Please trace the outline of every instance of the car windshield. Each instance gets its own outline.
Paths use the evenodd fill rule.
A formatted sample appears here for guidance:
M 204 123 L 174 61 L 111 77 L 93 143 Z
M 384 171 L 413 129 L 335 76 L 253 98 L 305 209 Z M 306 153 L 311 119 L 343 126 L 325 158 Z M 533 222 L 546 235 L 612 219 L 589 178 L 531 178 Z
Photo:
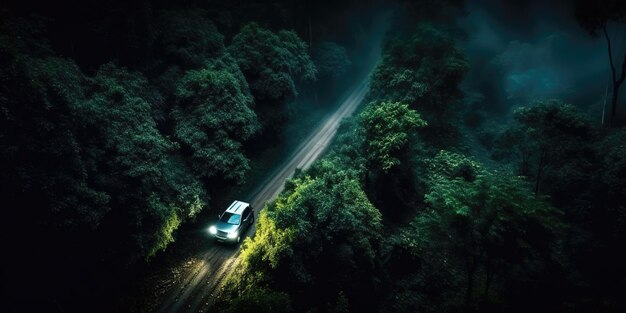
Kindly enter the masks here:
M 225 223 L 236 225 L 240 224 L 241 216 L 241 215 L 226 212 L 221 216 L 220 221 L 221 221 Z

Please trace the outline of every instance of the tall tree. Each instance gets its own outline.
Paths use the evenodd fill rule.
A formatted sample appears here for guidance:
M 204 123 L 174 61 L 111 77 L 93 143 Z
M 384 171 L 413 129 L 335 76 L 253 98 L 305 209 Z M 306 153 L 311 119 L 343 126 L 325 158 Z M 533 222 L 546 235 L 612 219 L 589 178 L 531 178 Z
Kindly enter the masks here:
M 577 156 L 582 157 L 586 152 L 587 144 L 593 134 L 588 121 L 571 105 L 565 104 L 558 100 L 545 100 L 536 102 L 528 106 L 516 109 L 514 115 L 521 128 L 517 133 L 521 137 L 517 143 L 523 156 L 527 162 L 530 152 L 535 180 L 535 194 L 540 192 L 542 183 L 545 179 L 547 174 L 553 174 L 562 170 L 568 170 L 568 165 L 578 161 Z M 572 169 L 581 171 L 586 168 L 583 166 L 572 166 Z M 570 180 L 575 178 L 570 171 Z
M 614 56 L 614 46 L 611 38 L 607 30 L 608 24 L 612 22 L 617 23 L 622 23 L 626 22 L 626 2 L 621 0 L 578 0 L 576 7 L 576 16 L 581 26 L 593 36 L 598 36 L 598 32 L 601 31 L 607 43 L 608 57 L 611 70 L 612 89 L 611 108 L 611 114 L 608 126 L 610 127 L 614 125 L 617 114 L 617 108 L 619 97 L 619 90 L 626 77 L 626 53 L 624 54 L 621 66 L 621 74 L 619 62 L 621 56 Z
M 371 103 L 359 116 L 359 125 L 356 138 L 362 139 L 360 148 L 366 160 L 365 186 L 373 202 L 385 213 L 391 213 L 389 217 L 398 218 L 403 208 L 408 208 L 413 200 L 419 197 L 415 191 L 414 167 L 410 155 L 411 149 L 416 142 L 416 130 L 427 125 L 418 112 L 412 109 L 406 104 L 395 102 Z

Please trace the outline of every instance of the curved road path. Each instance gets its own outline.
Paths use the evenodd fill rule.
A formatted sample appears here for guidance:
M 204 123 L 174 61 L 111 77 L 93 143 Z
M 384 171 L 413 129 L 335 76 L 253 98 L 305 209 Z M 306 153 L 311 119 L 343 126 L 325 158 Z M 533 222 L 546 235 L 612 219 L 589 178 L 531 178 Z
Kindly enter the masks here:
M 164 296 L 159 311 L 171 313 L 178 312 L 205 312 L 210 308 L 212 300 L 219 288 L 220 284 L 232 270 L 237 261 L 240 250 L 239 245 L 232 247 L 217 244 L 213 244 L 198 255 L 200 262 L 185 275 L 179 283 L 170 288 Z M 324 152 L 331 142 L 342 119 L 351 115 L 362 101 L 368 89 L 368 80 L 364 79 L 343 102 L 335 112 L 319 125 L 295 151 L 285 164 L 266 179 L 250 197 L 241 199 L 248 200 L 256 210 L 257 215 L 267 202 L 272 200 L 284 189 L 284 182 L 291 177 L 297 168 L 306 169 Z M 255 225 L 249 229 L 248 235 L 253 237 L 255 230 Z

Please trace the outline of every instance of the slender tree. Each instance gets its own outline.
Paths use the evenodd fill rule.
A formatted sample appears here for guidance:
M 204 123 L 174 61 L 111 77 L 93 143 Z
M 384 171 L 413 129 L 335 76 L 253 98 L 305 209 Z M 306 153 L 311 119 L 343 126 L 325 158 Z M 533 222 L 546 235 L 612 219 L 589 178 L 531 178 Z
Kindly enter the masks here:
M 608 128 L 614 125 L 617 109 L 617 104 L 619 97 L 619 90 L 626 77 L 626 53 L 624 54 L 621 66 L 621 71 L 617 68 L 620 65 L 614 59 L 614 53 L 620 51 L 614 51 L 613 43 L 606 27 L 612 22 L 622 23 L 626 22 L 626 2 L 619 0 L 578 0 L 576 7 L 576 16 L 581 26 L 593 36 L 598 37 L 600 30 L 607 43 L 608 56 L 611 73 L 612 88 L 611 113 Z

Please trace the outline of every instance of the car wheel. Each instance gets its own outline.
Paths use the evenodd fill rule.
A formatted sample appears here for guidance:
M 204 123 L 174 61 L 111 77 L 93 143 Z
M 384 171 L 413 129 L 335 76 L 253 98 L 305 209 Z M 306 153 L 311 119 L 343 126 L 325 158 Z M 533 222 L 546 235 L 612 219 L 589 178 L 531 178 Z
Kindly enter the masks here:
M 253 214 L 251 220 L 250 224 L 253 224 L 255 220 L 254 216 Z

